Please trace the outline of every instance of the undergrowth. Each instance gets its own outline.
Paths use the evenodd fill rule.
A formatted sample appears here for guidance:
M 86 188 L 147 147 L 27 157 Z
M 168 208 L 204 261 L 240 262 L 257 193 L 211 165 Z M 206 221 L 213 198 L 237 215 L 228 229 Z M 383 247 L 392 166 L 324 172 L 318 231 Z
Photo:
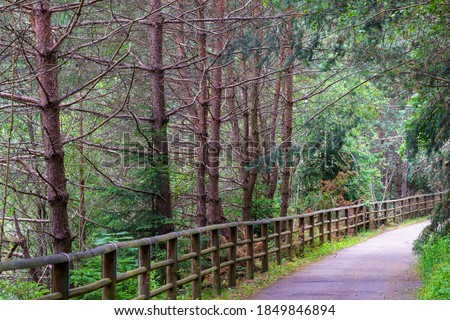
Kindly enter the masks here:
M 418 249 L 419 258 L 419 262 L 418 266 L 420 275 L 423 280 L 423 286 L 418 292 L 418 298 L 426 300 L 450 300 L 450 235 L 430 237 L 427 242 Z
M 0 300 L 26 300 L 33 299 L 46 294 L 50 293 L 50 290 L 44 286 L 34 282 L 26 281 L 22 281 L 18 279 L 12 283 L 7 280 L 0 280 Z

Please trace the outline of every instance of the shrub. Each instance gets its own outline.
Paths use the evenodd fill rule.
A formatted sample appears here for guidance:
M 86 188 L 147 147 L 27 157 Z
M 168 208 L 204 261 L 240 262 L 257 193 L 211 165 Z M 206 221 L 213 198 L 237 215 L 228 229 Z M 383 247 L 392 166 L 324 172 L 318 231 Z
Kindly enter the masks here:
M 419 291 L 419 298 L 429 300 L 450 300 L 450 235 L 435 237 L 430 237 L 427 242 L 420 247 L 419 251 L 419 268 L 421 277 L 423 280 L 423 286 Z

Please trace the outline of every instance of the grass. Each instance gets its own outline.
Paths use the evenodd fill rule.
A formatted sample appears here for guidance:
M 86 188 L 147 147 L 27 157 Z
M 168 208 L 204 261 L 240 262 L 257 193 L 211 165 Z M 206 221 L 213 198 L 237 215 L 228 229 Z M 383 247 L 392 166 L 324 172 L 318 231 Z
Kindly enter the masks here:
M 362 242 L 379 234 L 386 230 L 390 230 L 428 220 L 428 217 L 421 217 L 419 218 L 405 220 L 399 225 L 391 225 L 373 230 L 361 232 L 356 236 L 343 238 L 338 241 L 328 242 L 323 244 L 305 248 L 305 252 L 299 257 L 290 262 L 284 258 L 280 266 L 273 261 L 270 262 L 268 272 L 264 273 L 255 273 L 255 278 L 251 280 L 247 280 L 243 278 L 239 279 L 236 287 L 230 288 L 223 288 L 221 296 L 216 294 L 210 289 L 202 290 L 202 299 L 232 300 L 245 299 L 250 297 L 256 293 L 280 279 L 302 269 L 302 268 L 338 251 Z M 189 299 L 189 296 L 184 297 Z
M 419 256 L 418 270 L 423 282 L 423 286 L 418 290 L 418 298 L 425 300 L 450 300 L 450 235 L 442 236 L 432 237 L 418 250 Z

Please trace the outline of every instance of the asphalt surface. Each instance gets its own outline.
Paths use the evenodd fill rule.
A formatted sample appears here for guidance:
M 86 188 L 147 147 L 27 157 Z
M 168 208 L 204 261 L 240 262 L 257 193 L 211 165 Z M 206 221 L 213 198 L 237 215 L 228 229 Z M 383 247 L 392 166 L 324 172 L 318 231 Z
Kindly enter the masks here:
M 414 299 L 416 290 L 421 285 L 414 270 L 416 259 L 412 251 L 413 243 L 428 222 L 422 222 L 410 226 L 400 227 L 394 230 L 386 232 L 356 245 L 342 250 L 302 269 L 295 273 L 278 281 L 250 298 L 261 300 L 358 300 L 362 299 L 379 300 Z

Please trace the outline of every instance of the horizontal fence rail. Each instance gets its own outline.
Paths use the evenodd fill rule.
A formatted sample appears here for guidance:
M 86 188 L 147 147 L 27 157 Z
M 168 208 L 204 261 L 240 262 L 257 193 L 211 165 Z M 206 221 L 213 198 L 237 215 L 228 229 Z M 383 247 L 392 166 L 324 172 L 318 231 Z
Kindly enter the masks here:
M 397 223 L 405 219 L 429 215 L 436 204 L 449 195 L 445 192 L 432 194 L 417 195 L 400 199 L 341 207 L 290 216 L 256 221 L 235 222 L 180 231 L 154 237 L 106 244 L 86 251 L 27 259 L 0 262 L 0 272 L 45 267 L 50 267 L 52 274 L 51 293 L 37 298 L 50 300 L 69 299 L 83 296 L 102 289 L 102 299 L 117 299 L 117 285 L 126 281 L 137 281 L 137 291 L 134 299 L 141 300 L 166 297 L 170 299 L 176 299 L 180 292 L 191 292 L 191 299 L 201 299 L 202 288 L 209 285 L 216 293 L 220 293 L 223 286 L 232 287 L 236 285 L 236 280 L 239 276 L 252 279 L 256 270 L 263 272 L 269 271 L 269 260 L 281 264 L 283 258 L 290 260 L 302 253 L 306 246 L 315 246 L 346 236 L 356 235 L 358 231 L 372 229 L 391 223 Z M 75 263 L 83 261 L 101 256 L 101 278 L 91 283 L 77 287 L 71 284 L 71 272 Z M 123 273 L 118 272 L 118 253 L 127 250 L 132 250 L 136 257 L 137 265 Z M 161 277 L 158 282 L 150 278 L 157 274 Z M 158 247 L 160 254 L 153 254 Z

